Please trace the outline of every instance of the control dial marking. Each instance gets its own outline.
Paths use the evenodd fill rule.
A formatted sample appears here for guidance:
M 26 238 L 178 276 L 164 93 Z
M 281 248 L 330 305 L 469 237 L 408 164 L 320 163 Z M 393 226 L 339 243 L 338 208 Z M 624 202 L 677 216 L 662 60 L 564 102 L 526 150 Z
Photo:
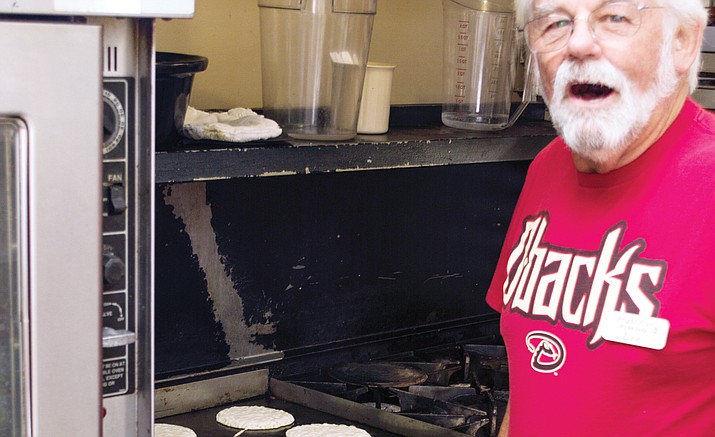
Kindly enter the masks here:
M 126 128 L 126 114 L 121 102 L 115 94 L 104 88 L 103 93 L 103 154 L 107 154 L 116 148 L 123 138 Z

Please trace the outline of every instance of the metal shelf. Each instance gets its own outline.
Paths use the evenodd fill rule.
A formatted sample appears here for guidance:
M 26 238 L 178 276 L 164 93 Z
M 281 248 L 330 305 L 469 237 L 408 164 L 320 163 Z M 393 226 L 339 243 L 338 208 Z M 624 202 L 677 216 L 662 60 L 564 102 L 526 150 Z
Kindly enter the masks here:
M 352 140 L 341 142 L 322 142 L 300 141 L 284 136 L 271 140 L 249 143 L 227 143 L 208 141 L 184 141 L 169 152 L 156 152 L 156 183 L 166 183 L 204 181 L 238 178 L 407 168 L 507 161 L 531 160 L 556 135 L 549 122 L 525 120 L 506 130 L 494 132 L 475 132 L 449 128 L 442 125 L 423 127 L 392 127 L 386 135 L 359 135 Z

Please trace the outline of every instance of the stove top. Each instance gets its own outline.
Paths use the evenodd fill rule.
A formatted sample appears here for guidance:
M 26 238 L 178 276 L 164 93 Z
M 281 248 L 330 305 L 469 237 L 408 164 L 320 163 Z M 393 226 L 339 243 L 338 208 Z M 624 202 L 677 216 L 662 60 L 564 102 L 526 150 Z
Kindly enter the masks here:
M 508 398 L 508 371 L 504 346 L 496 344 L 465 344 L 445 348 L 419 351 L 367 362 L 341 364 L 310 373 L 277 379 L 270 377 L 267 369 L 217 378 L 212 378 L 160 389 L 156 391 L 157 422 L 175 423 L 194 429 L 199 436 L 233 436 L 230 429 L 215 423 L 215 414 L 221 409 L 235 405 L 260 405 L 283 409 L 295 415 L 297 424 L 320 423 L 350 424 L 363 428 L 374 437 L 400 435 L 412 437 L 465 436 L 489 437 L 496 436 Z M 275 430 L 273 434 L 263 431 L 257 434 L 262 436 L 285 435 L 285 430 Z
M 263 406 L 283 410 L 292 414 L 296 420 L 294 425 L 302 425 L 316 423 L 322 423 L 355 425 L 368 432 L 373 437 L 395 437 L 400 435 L 374 427 L 362 424 L 357 424 L 350 420 L 291 402 L 270 396 L 264 396 L 242 401 L 163 418 L 155 420 L 159 423 L 169 423 L 184 426 L 190 428 L 200 437 L 234 437 L 239 430 L 230 428 L 217 423 L 215 418 L 217 413 L 225 408 L 233 406 Z M 280 428 L 274 430 L 246 431 L 241 434 L 242 437 L 272 437 L 285 436 L 286 428 Z

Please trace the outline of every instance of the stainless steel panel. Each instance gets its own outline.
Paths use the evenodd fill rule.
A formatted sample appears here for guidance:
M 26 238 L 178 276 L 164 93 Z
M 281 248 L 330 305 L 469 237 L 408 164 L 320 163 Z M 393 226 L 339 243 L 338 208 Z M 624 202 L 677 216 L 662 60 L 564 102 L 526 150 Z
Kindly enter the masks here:
M 125 0 L 121 1 L 105 0 L 35 0 L 29 1 L 7 0 L 0 0 L 0 12 L 5 13 L 30 14 L 70 15 L 103 16 L 144 17 L 159 17 L 168 18 L 191 17 L 194 12 L 194 0 Z
M 715 53 L 701 53 L 702 72 L 707 73 L 715 73 Z
M 153 134 L 154 96 L 153 19 L 121 19 L 106 17 L 89 19 L 90 23 L 101 25 L 103 30 L 105 95 L 112 104 L 123 108 L 123 130 L 115 147 L 107 147 L 104 153 L 104 184 L 112 194 L 113 190 L 120 193 L 119 201 L 124 207 L 117 211 L 107 210 L 104 219 L 104 244 L 124 263 L 124 276 L 110 285 L 105 281 L 104 306 L 115 308 L 123 317 L 105 317 L 102 324 L 108 330 L 107 343 L 103 351 L 103 403 L 106 413 L 103 422 L 103 436 L 108 437 L 121 437 L 128 435 L 147 437 L 152 434 L 153 411 L 153 246 L 152 229 L 154 218 L 153 162 L 154 146 Z M 111 344 L 112 333 L 117 333 L 121 339 L 120 344 Z
M 101 149 L 101 36 L 100 27 L 78 24 L 0 21 L 0 51 L 6 61 L 0 64 L 0 115 L 22 118 L 28 127 L 29 146 L 27 176 L 29 181 L 28 202 L 28 241 L 30 301 L 30 371 L 32 423 L 32 435 L 63 435 L 95 437 L 101 433 L 100 353 L 101 277 L 101 195 L 100 191 Z
M 707 26 L 704 31 L 703 42 L 702 50 L 706 52 L 715 52 L 715 26 Z
M 693 98 L 705 108 L 710 109 L 715 109 L 715 89 L 711 88 L 698 88 L 692 94 Z

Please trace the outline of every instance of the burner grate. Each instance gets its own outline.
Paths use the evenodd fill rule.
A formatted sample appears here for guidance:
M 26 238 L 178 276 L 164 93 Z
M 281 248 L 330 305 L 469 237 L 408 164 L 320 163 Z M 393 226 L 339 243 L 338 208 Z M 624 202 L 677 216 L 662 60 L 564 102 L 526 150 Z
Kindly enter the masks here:
M 347 363 L 330 369 L 326 369 L 315 375 L 290 379 L 290 383 L 311 389 L 408 418 L 424 422 L 470 436 L 487 437 L 496 436 L 508 398 L 508 370 L 505 348 L 501 345 L 468 344 L 460 347 L 438 350 L 413 352 L 389 359 L 365 363 Z M 400 377 L 391 382 L 391 375 L 375 374 L 381 370 L 392 371 L 393 366 L 398 369 L 411 368 L 427 376 L 407 383 Z M 344 370 L 354 368 L 369 375 L 371 381 L 380 380 L 379 384 L 366 382 L 362 385 L 359 378 L 344 374 Z

